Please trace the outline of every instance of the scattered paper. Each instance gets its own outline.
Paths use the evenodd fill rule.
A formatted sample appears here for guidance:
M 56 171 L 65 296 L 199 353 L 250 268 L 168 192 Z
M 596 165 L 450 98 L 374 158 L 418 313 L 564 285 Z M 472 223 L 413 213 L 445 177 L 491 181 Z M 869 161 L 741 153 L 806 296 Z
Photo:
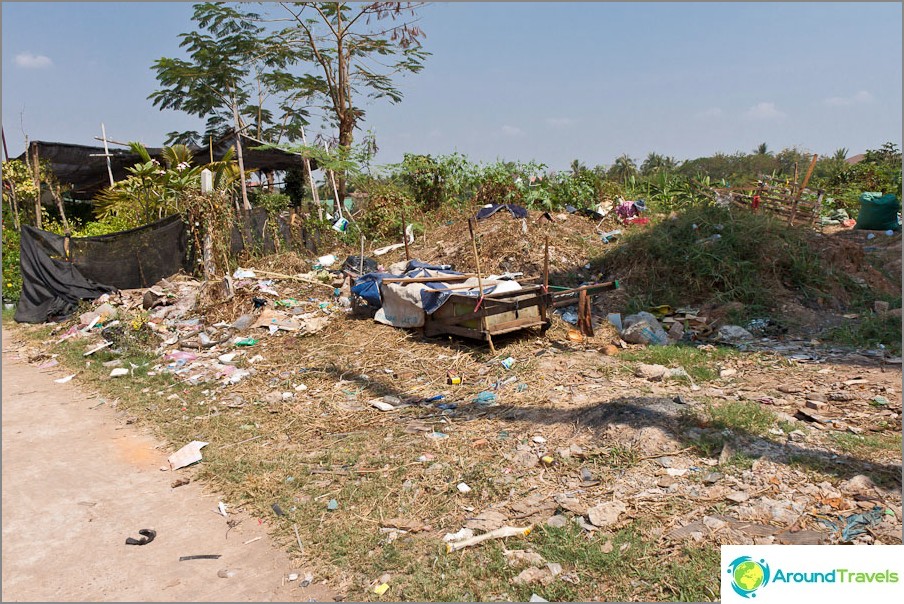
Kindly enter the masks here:
M 73 379 L 76 375 L 77 374 L 73 374 L 68 376 L 54 380 L 56 383 L 63 384 L 67 383 Z
M 109 377 L 119 377 L 124 376 L 129 374 L 129 370 L 121 367 L 117 367 L 112 370 Z
M 382 411 L 392 411 L 396 408 L 391 404 L 387 403 L 380 399 L 373 399 L 369 401 L 369 404 L 378 409 Z
M 209 443 L 198 441 L 192 441 L 170 456 L 168 459 L 171 469 L 174 470 L 187 466 L 202 460 L 201 449 Z

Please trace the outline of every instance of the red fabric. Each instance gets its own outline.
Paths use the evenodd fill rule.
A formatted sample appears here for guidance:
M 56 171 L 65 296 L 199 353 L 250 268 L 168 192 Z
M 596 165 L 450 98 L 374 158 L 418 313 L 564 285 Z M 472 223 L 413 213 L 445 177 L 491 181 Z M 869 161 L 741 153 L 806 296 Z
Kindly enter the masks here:
M 627 224 L 642 225 L 646 225 L 650 222 L 649 218 L 636 216 L 629 218 L 624 222 Z
M 760 196 L 758 195 L 754 195 L 752 199 L 752 207 L 755 211 L 759 208 L 760 200 Z

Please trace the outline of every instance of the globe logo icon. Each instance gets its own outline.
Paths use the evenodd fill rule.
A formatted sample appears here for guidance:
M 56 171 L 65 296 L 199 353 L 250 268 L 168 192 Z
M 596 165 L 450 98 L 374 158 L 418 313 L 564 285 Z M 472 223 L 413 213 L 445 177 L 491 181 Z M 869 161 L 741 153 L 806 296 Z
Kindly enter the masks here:
M 742 556 L 737 558 L 729 564 L 727 572 L 731 576 L 732 586 L 733 590 L 739 595 L 745 598 L 751 598 L 756 597 L 756 591 L 768 584 L 770 577 L 770 570 L 768 565 L 762 560 L 757 561 L 748 556 Z

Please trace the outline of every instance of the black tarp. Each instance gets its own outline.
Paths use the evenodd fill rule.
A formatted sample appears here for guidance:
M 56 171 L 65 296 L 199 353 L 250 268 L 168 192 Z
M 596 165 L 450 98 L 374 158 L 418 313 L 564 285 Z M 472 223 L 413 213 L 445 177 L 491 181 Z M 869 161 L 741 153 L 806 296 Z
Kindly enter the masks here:
M 65 252 L 65 237 L 24 225 L 21 230 L 20 261 L 23 287 L 15 316 L 17 322 L 40 323 L 70 314 L 81 300 L 90 300 L 117 289 L 127 289 L 147 287 L 182 270 L 191 270 L 191 256 L 189 252 L 187 230 L 181 216 L 175 215 L 152 224 L 127 231 L 87 238 L 70 238 L 68 259 Z
M 109 187 L 109 178 L 104 148 L 100 147 L 56 142 L 34 141 L 29 146 L 29 154 L 37 146 L 40 160 L 49 162 L 52 172 L 61 184 L 71 186 L 67 194 L 74 199 L 90 200 L 104 188 Z M 243 158 L 246 171 L 254 169 L 262 171 L 284 171 L 294 167 L 302 167 L 301 156 L 276 149 L 255 150 L 261 143 L 242 136 Z M 142 162 L 141 157 L 129 149 L 109 148 L 112 173 L 115 181 L 124 180 L 129 174 L 126 169 Z M 219 162 L 234 143 L 234 137 L 227 137 L 213 143 L 213 159 Z M 196 166 L 210 162 L 210 146 L 192 148 Z M 162 163 L 162 148 L 147 148 L 149 155 Z M 15 159 L 25 162 L 25 152 Z M 316 161 L 311 160 L 312 169 L 317 169 Z

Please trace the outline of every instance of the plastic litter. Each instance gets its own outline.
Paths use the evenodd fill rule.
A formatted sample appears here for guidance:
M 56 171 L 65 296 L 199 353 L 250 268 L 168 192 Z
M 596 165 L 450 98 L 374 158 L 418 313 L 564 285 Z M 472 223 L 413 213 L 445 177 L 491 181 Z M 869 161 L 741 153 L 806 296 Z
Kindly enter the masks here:
M 256 273 L 252 270 L 240 268 L 237 268 L 232 277 L 235 279 L 252 279 L 256 278 Z
M 497 398 L 495 393 L 487 391 L 481 391 L 473 400 L 473 402 L 479 405 L 484 406 L 490 406 L 496 403 Z

